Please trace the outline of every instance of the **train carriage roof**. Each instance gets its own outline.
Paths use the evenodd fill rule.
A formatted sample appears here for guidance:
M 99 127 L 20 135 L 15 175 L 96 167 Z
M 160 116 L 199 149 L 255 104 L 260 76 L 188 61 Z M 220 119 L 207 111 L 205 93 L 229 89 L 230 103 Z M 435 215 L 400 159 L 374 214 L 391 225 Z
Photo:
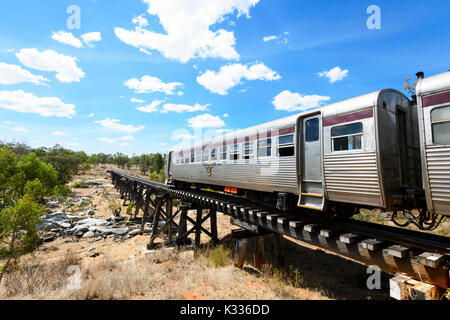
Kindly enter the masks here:
M 207 140 L 190 145 L 186 145 L 170 150 L 173 151 L 185 150 L 191 148 L 197 148 L 204 145 L 220 143 L 221 141 L 244 137 L 253 134 L 256 132 L 271 129 L 276 129 L 291 126 L 296 124 L 298 118 L 310 114 L 322 113 L 323 118 L 328 118 L 346 114 L 370 108 L 376 106 L 379 100 L 381 95 L 392 93 L 400 95 L 406 98 L 401 92 L 393 89 L 385 89 L 357 97 L 335 103 L 317 108 L 304 111 L 290 116 L 237 131 L 233 132 Z
M 417 95 L 427 95 L 443 91 L 450 90 L 450 71 L 443 73 L 439 74 L 418 80 L 420 81 L 417 84 L 416 91 Z

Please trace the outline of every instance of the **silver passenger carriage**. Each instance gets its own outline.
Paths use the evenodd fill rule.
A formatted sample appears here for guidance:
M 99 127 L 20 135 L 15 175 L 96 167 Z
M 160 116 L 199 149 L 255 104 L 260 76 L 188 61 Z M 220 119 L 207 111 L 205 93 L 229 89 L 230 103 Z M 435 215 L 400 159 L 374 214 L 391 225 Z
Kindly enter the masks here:
M 375 207 L 387 209 L 407 205 L 409 193 L 413 196 L 422 188 L 417 111 L 406 96 L 395 90 L 387 89 L 309 111 L 198 143 L 191 146 L 170 151 L 167 157 L 167 175 L 172 183 L 207 187 L 227 192 L 242 194 L 253 200 L 274 204 L 281 210 L 291 210 L 293 206 L 310 210 L 348 212 L 359 207 Z
M 425 147 L 421 149 L 422 171 L 425 191 L 428 210 L 435 214 L 450 216 L 450 72 L 447 72 L 426 78 L 423 77 L 423 73 L 418 74 L 419 79 L 416 86 L 420 136 L 421 145 Z

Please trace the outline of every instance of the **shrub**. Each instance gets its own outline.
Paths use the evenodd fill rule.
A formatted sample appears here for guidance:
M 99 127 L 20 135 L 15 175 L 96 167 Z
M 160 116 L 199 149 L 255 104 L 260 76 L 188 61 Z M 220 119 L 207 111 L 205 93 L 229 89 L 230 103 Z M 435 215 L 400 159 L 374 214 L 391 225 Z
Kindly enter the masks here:
M 230 263 L 231 259 L 231 250 L 227 248 L 222 245 L 219 245 L 210 251 L 207 257 L 208 262 L 217 268 L 220 267 L 224 266 L 229 263 Z
M 82 179 L 83 180 L 79 180 L 74 182 L 69 186 L 72 188 L 88 188 L 90 187 L 90 183 L 86 180 Z
M 0 282 L 10 266 L 15 264 L 20 256 L 33 251 L 41 242 L 36 230 L 36 226 L 40 221 L 40 217 L 45 214 L 45 208 L 34 202 L 31 195 L 26 194 L 22 199 L 18 200 L 14 206 L 3 210 L 0 213 L 0 259 L 5 259 L 4 263 L 0 268 Z

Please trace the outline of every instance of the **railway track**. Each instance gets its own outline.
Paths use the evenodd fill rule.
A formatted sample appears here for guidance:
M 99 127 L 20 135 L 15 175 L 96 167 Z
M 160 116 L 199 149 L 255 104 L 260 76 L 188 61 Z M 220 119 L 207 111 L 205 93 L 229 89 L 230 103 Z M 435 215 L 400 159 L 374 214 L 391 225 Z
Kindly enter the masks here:
M 111 170 L 114 185 L 121 190 L 137 186 L 148 189 L 154 193 L 181 200 L 185 203 L 191 204 L 191 209 L 198 208 L 216 210 L 230 216 L 232 223 L 257 234 L 269 231 L 309 243 L 351 258 L 368 265 L 376 265 L 381 269 L 389 273 L 402 273 L 433 284 L 441 288 L 449 288 L 450 239 L 446 237 L 394 227 L 386 226 L 339 218 L 324 221 L 308 215 L 300 216 L 292 216 L 254 202 L 234 196 L 201 190 L 187 189 L 181 190 L 171 186 L 127 174 L 123 172 Z

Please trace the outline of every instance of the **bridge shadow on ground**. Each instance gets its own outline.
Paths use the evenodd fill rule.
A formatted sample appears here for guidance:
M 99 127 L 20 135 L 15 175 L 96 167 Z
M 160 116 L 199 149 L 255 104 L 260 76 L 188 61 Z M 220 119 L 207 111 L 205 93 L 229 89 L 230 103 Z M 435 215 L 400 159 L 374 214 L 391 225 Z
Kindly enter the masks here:
M 276 268 L 279 274 L 281 270 L 285 282 L 293 283 L 298 282 L 300 277 L 302 283 L 300 287 L 307 289 L 318 291 L 323 295 L 332 299 L 343 300 L 364 300 L 368 299 L 381 300 L 390 299 L 389 292 L 389 280 L 393 276 L 384 272 L 380 272 L 380 280 L 381 288 L 370 290 L 367 285 L 368 278 L 373 275 L 373 272 L 368 273 L 368 266 L 362 264 L 358 262 L 344 258 L 316 247 L 303 243 L 305 246 L 296 243 L 287 239 L 282 240 L 285 259 L 285 264 L 284 268 L 277 268 L 277 259 L 274 248 L 274 237 L 270 235 L 265 237 L 264 253 L 265 255 L 265 262 L 269 267 Z M 249 238 L 246 266 L 242 269 L 252 274 L 261 274 L 254 268 L 255 238 Z M 234 249 L 236 241 L 234 240 L 226 244 Z

